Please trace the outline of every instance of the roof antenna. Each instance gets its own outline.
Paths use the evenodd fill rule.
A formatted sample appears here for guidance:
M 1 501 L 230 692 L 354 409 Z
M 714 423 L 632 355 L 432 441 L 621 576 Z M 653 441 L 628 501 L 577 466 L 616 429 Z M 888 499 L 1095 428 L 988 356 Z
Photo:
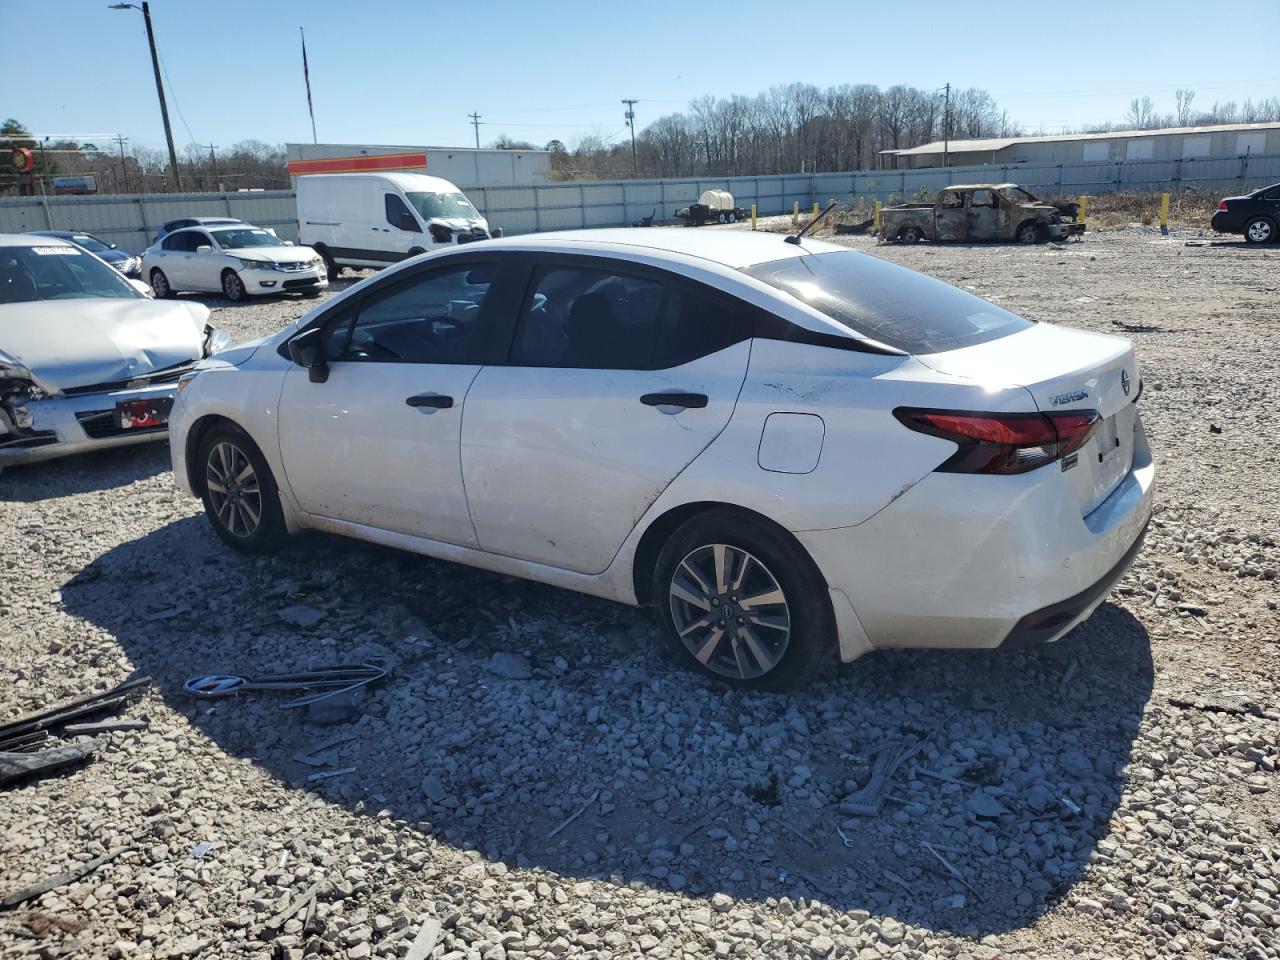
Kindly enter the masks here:
M 838 204 L 833 200 L 829 205 L 802 230 L 797 234 L 785 237 L 785 242 L 799 245 L 803 236 L 816 226 Z

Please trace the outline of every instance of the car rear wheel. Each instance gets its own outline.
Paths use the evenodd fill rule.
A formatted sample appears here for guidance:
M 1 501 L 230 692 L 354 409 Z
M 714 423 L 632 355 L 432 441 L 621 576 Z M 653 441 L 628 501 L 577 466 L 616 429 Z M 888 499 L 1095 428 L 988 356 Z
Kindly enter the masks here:
M 1244 234 L 1247 242 L 1254 244 L 1261 244 L 1273 241 L 1276 237 L 1277 232 L 1275 223 L 1268 217 L 1256 217 L 1245 223 Z
M 160 269 L 156 268 L 151 271 L 149 282 L 157 299 L 171 298 L 174 296 L 174 292 L 168 281 L 166 276 Z
M 226 297 L 233 302 L 239 302 L 245 299 L 247 294 L 242 280 L 234 270 L 225 270 L 222 276 L 222 288 Z
M 1020 226 L 1017 233 L 1017 239 L 1019 243 L 1026 245 L 1032 245 L 1041 241 L 1043 234 L 1043 229 L 1038 223 L 1030 222 Z
M 748 688 L 775 690 L 799 686 L 835 662 L 836 638 L 828 591 L 821 575 L 801 546 L 785 532 L 756 517 L 718 509 L 698 516 L 678 528 L 661 550 L 655 570 L 652 594 L 674 655 L 698 671 L 731 685 Z
M 224 423 L 213 427 L 201 440 L 195 473 L 199 478 L 206 515 L 219 536 L 233 548 L 246 552 L 267 552 L 277 547 L 284 538 L 285 526 L 276 484 L 263 455 L 248 435 L 234 424 Z
M 913 226 L 909 226 L 902 229 L 898 236 L 900 242 L 908 244 L 914 244 L 923 239 L 923 232 L 919 227 Z

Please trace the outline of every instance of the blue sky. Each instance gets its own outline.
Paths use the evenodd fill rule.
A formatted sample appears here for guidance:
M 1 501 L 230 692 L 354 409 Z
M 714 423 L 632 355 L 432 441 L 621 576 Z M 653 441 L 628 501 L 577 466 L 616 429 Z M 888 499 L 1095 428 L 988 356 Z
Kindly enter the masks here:
M 1158 111 L 1172 111 L 1177 86 L 1197 89 L 1195 106 L 1280 94 L 1280 67 L 1273 58 L 1246 56 L 1238 42 L 1249 34 L 1280 35 L 1278 2 L 1100 2 L 992 4 L 901 3 L 651 0 L 641 4 L 555 0 L 471 0 L 461 3 L 323 0 L 291 4 L 269 0 L 153 0 L 152 13 L 163 63 L 175 142 L 228 145 L 246 138 L 275 143 L 310 139 L 297 28 L 305 27 L 320 142 L 461 145 L 474 143 L 468 112 L 482 113 L 482 143 L 502 133 L 537 143 L 586 135 L 624 136 L 622 97 L 637 98 L 637 128 L 701 94 L 752 94 L 795 79 L 823 86 L 856 82 L 986 88 L 1029 132 L 1122 117 L 1132 96 L 1151 96 Z M 0 110 L 39 134 L 124 134 L 143 146 L 162 146 L 163 138 L 141 13 L 107 9 L 108 0 L 0 0 L 0 59 L 6 74 Z M 1019 37 L 1036 53 L 1015 56 Z

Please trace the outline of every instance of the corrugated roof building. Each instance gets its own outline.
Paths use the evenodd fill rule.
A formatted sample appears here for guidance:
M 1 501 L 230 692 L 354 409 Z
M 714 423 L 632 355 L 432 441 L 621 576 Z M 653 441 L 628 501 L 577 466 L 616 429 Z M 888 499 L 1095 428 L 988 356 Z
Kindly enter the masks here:
M 1074 163 L 1161 160 L 1227 159 L 1237 157 L 1280 154 L 1280 122 L 1269 122 L 1106 132 L 1089 134 L 1067 134 L 1052 136 L 992 138 L 967 140 L 937 141 L 907 149 L 881 151 L 887 167 L 922 168 L 944 166 L 944 153 L 949 166 L 1020 163 Z

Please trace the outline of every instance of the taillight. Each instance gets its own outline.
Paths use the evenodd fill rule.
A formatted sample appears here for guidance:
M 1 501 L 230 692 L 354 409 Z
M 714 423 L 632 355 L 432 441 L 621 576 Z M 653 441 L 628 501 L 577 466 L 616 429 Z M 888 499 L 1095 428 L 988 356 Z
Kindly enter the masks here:
M 1220 211 L 1224 211 L 1228 210 L 1228 205 L 1226 199 L 1221 199 L 1217 209 Z
M 941 472 L 999 474 L 1020 474 L 1055 461 L 1076 451 L 1085 445 L 1101 422 L 1100 413 L 1092 410 L 1042 414 L 991 413 L 910 408 L 898 408 L 893 412 L 896 418 L 911 430 L 953 441 L 959 446 L 956 452 L 936 469 Z

